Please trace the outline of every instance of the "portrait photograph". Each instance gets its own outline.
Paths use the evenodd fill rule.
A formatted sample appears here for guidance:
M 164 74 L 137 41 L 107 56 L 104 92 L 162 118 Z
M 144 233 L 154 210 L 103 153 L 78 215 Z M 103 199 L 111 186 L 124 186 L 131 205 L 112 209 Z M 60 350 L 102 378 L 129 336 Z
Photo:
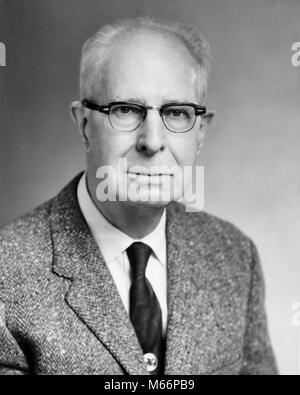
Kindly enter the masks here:
M 201 390 L 200 375 L 300 375 L 300 0 L 0 0 L 0 375 L 101 375 L 100 390 Z

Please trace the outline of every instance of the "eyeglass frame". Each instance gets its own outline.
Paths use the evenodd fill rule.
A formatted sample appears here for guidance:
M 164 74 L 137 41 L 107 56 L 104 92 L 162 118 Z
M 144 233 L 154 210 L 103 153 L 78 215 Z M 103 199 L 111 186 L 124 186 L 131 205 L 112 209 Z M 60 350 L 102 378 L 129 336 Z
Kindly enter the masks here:
M 185 102 L 182 103 L 174 102 L 167 103 L 161 106 L 147 106 L 139 103 L 127 102 L 122 101 L 112 102 L 106 105 L 98 105 L 98 104 L 84 98 L 81 102 L 83 106 L 91 110 L 94 110 L 106 114 L 109 118 L 110 123 L 113 129 L 120 131 L 114 127 L 109 117 L 111 108 L 116 105 L 134 105 L 139 107 L 144 110 L 144 115 L 141 121 L 136 128 L 127 131 L 132 132 L 138 129 L 144 122 L 147 116 L 149 110 L 159 110 L 159 113 L 164 125 L 170 132 L 178 134 L 187 133 L 193 129 L 196 122 L 197 116 L 202 116 L 207 114 L 207 107 L 193 103 Z M 177 132 L 169 128 L 166 124 L 163 116 L 163 112 L 167 107 L 171 107 L 174 106 L 189 106 L 194 108 L 195 112 L 195 120 L 192 126 L 187 131 L 181 132 Z

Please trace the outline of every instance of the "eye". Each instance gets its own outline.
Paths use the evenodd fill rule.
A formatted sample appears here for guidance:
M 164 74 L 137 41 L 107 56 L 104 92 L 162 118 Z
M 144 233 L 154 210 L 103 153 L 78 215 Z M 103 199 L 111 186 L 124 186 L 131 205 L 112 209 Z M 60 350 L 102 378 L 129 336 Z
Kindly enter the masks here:
M 190 112 L 183 108 L 169 108 L 165 110 L 164 113 L 165 116 L 171 118 L 190 118 Z
M 133 115 L 140 114 L 141 112 L 141 111 L 138 107 L 134 105 L 120 104 L 121 105 L 116 105 L 111 108 L 113 109 L 111 109 L 114 114 L 118 114 L 123 116 L 126 115 Z
M 172 110 L 171 113 L 171 115 L 175 117 L 179 117 L 183 115 L 187 115 L 185 111 L 177 109 L 176 110 Z
M 131 112 L 132 110 L 132 108 L 128 106 L 120 106 L 117 110 L 123 114 L 127 114 Z

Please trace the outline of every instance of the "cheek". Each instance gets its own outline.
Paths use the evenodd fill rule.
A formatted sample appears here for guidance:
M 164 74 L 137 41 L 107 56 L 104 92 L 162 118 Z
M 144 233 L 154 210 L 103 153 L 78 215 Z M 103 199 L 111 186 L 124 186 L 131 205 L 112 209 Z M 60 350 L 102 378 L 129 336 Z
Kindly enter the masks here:
M 175 135 L 170 139 L 169 143 L 169 147 L 171 151 L 177 162 L 180 166 L 189 165 L 191 166 L 195 164 L 197 149 L 197 133 L 191 132 L 193 133 L 189 133 L 180 135 Z
M 115 131 L 108 125 L 104 122 L 99 122 L 96 124 L 91 124 L 90 131 L 90 140 L 91 144 L 90 157 L 92 158 L 93 162 L 99 165 L 114 165 L 117 160 L 121 157 L 128 151 L 130 142 L 128 137 L 119 133 Z

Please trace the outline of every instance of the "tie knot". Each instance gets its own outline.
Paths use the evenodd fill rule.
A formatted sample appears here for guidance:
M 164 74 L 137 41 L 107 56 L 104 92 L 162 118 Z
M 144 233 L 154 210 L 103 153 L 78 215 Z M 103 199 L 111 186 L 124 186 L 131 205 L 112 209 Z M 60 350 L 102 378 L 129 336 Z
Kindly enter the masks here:
M 131 266 L 133 278 L 135 278 L 139 276 L 145 276 L 146 267 L 152 250 L 149 246 L 143 243 L 139 242 L 134 242 L 131 246 L 127 248 L 127 253 Z

